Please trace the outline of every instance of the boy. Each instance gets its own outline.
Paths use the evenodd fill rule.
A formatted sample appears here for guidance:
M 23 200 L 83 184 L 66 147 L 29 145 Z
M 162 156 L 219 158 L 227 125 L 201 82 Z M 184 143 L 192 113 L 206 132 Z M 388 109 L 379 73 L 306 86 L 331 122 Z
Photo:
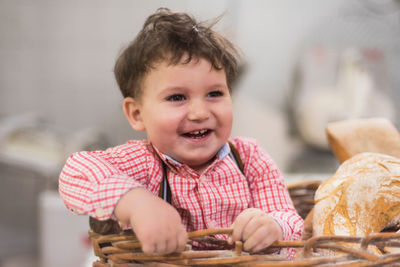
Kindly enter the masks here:
M 124 97 L 123 106 L 124 114 L 134 130 L 147 132 L 147 140 L 135 140 L 107 150 L 75 153 L 68 159 L 59 179 L 59 191 L 67 207 L 77 214 L 86 214 L 100 220 L 111 218 L 118 221 L 122 227 L 131 227 L 142 244 L 142 250 L 146 253 L 170 253 L 184 250 L 187 239 L 187 232 L 207 228 L 233 227 L 233 233 L 229 240 L 230 244 L 239 239 L 243 241 L 245 251 L 256 252 L 262 250 L 277 240 L 291 240 L 300 239 L 303 226 L 303 221 L 295 210 L 278 169 L 269 157 L 254 141 L 242 138 L 230 138 L 232 122 L 231 86 L 237 74 L 237 54 L 233 45 L 223 37 L 184 13 L 175 13 L 165 9 L 160 9 L 147 19 L 140 33 L 118 58 L 114 69 L 117 82 Z M 157 196 L 163 176 L 167 177 L 171 192 L 171 204 L 167 203 Z M 230 155 L 228 138 L 237 150 L 245 166 L 242 174 L 234 159 Z M 292 256 L 294 251 L 290 249 L 288 257 Z

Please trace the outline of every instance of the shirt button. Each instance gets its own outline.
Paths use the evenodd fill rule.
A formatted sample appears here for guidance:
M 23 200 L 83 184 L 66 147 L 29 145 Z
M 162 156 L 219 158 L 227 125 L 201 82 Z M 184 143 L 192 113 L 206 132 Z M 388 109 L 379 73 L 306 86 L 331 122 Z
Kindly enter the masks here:
M 97 208 L 95 212 L 96 216 L 99 218 L 103 217 L 105 216 L 105 212 L 104 209 L 100 208 Z
M 205 181 L 205 177 L 204 176 L 200 176 L 199 181 L 201 182 L 199 183 L 204 183 Z

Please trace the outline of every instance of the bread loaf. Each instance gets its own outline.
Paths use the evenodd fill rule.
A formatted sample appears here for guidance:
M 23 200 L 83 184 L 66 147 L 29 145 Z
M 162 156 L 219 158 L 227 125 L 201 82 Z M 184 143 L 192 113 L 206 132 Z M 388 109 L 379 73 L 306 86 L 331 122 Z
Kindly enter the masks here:
M 355 119 L 329 123 L 326 128 L 326 133 L 329 145 L 340 163 L 341 163 L 359 153 L 366 152 L 375 152 L 400 157 L 400 135 L 396 128 L 388 119 L 382 118 L 370 118 L 366 119 Z
M 316 193 L 313 220 L 313 235 L 331 235 L 364 236 L 372 232 L 379 232 L 389 224 L 393 224 L 394 219 L 399 219 L 400 213 L 400 159 L 387 155 L 375 153 L 361 153 L 344 162 L 333 176 L 321 184 Z

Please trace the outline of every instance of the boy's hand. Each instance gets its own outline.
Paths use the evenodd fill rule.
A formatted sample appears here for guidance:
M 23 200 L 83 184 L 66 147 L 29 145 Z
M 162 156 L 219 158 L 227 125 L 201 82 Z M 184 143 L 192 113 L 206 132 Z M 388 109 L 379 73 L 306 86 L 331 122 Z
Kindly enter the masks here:
M 160 254 L 165 254 L 175 252 L 180 252 L 184 250 L 187 240 L 187 234 L 181 222 L 181 218 L 175 208 L 160 198 L 154 195 L 146 189 L 142 188 L 137 188 L 130 191 L 121 198 L 116 207 L 114 214 L 122 224 L 130 224 L 142 245 L 142 249 L 144 253 L 149 254 L 155 253 Z
M 232 225 L 233 229 L 232 235 L 228 241 L 231 245 L 236 241 L 240 240 L 244 242 L 243 247 L 245 251 L 253 252 L 257 252 L 264 249 L 271 245 L 274 241 L 282 239 L 282 232 L 281 228 L 276 221 L 266 214 L 266 212 L 260 209 L 254 208 L 249 208 L 240 213 Z

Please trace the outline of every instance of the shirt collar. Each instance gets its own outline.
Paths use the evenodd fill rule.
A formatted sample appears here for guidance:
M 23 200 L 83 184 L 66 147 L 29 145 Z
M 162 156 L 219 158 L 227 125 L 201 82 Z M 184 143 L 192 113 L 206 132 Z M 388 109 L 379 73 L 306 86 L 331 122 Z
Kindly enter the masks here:
M 226 142 L 217 153 L 216 156 L 218 158 L 221 160 L 225 158 L 226 156 L 230 154 L 231 150 L 228 144 Z M 177 165 L 177 166 L 181 166 L 182 164 L 170 156 L 166 154 L 161 153 L 157 148 L 153 146 L 154 148 L 161 157 L 164 160 L 169 161 Z
M 227 144 L 229 143 L 225 143 L 221 149 L 217 152 L 217 157 L 222 160 L 223 159 L 228 155 L 230 154 L 231 150 L 229 145 Z

